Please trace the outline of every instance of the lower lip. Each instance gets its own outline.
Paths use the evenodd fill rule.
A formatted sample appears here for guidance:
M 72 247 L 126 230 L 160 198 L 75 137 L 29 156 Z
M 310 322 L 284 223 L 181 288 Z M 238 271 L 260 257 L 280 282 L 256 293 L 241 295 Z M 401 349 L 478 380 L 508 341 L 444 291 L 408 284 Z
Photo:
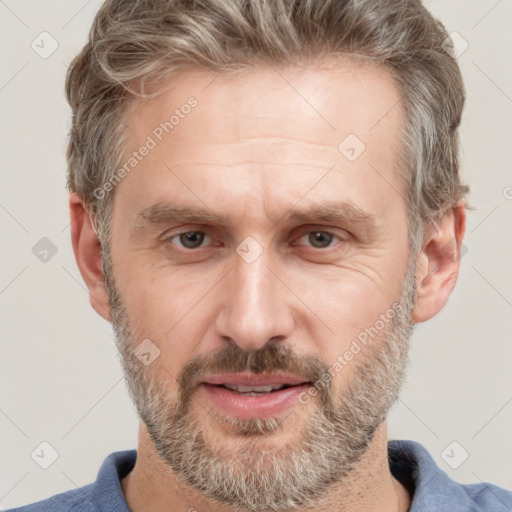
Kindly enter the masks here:
M 294 404 L 300 403 L 298 399 L 300 394 L 306 392 L 310 386 L 310 384 L 299 385 L 257 396 L 247 396 L 220 386 L 203 383 L 200 386 L 207 394 L 209 398 L 222 413 L 244 419 L 272 416 L 283 412 Z

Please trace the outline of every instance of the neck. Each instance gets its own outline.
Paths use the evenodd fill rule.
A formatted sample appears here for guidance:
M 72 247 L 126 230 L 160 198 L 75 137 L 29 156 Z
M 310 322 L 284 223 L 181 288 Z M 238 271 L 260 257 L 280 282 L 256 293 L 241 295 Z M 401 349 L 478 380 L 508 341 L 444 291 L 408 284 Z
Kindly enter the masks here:
M 376 510 L 383 512 L 405 512 L 409 510 L 411 500 L 408 491 L 390 472 L 387 455 L 387 435 L 386 422 L 382 422 L 365 454 L 357 466 L 344 479 L 333 486 L 320 498 L 314 509 L 307 509 L 308 512 L 368 512 Z M 193 510 L 207 510 L 211 512 L 235 512 L 235 508 L 206 499 L 199 493 L 177 479 L 175 474 L 161 459 L 155 449 L 143 424 L 140 424 L 136 465 L 132 471 L 122 479 L 121 484 L 126 501 L 131 512 L 166 512 L 170 510 L 177 512 L 189 512 Z M 297 512 L 293 509 L 282 512 Z M 301 512 L 306 512 L 302 507 Z

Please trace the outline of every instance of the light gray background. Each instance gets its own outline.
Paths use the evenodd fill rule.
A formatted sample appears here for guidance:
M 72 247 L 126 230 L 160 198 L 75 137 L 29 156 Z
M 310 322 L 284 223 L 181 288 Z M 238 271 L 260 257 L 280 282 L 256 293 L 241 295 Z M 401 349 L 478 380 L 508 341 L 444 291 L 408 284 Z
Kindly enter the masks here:
M 93 312 L 72 252 L 65 185 L 65 151 L 71 115 L 63 91 L 66 67 L 85 42 L 93 18 L 102 1 L 0 0 L 0 32 L 2 40 L 2 64 L 0 69 L 1 139 L 0 231 L 2 240 L 0 274 L 0 465 L 0 508 L 10 508 L 93 482 L 103 459 L 113 451 L 136 447 L 137 419 L 122 379 L 110 325 Z M 472 187 L 470 201 L 477 209 L 469 214 L 465 253 L 457 286 L 445 309 L 430 322 L 416 326 L 407 384 L 389 419 L 390 439 L 415 439 L 428 448 L 437 463 L 453 478 L 463 483 L 489 481 L 512 490 L 512 345 L 511 341 L 512 321 L 512 181 L 510 148 L 512 117 L 511 30 L 512 0 L 431 0 L 425 3 L 451 32 L 458 32 L 470 46 L 459 58 L 469 95 L 462 128 L 464 177 Z M 48 469 L 42 469 L 30 456 L 43 440 L 51 444 L 60 456 Z M 30 47 L 44 30 L 50 33 L 60 47 L 45 60 Z M 42 237 L 48 237 L 59 251 L 44 264 L 31 251 Z M 470 457 L 457 469 L 450 468 L 462 459 L 465 449 Z M 458 445 L 441 454 L 455 440 Z

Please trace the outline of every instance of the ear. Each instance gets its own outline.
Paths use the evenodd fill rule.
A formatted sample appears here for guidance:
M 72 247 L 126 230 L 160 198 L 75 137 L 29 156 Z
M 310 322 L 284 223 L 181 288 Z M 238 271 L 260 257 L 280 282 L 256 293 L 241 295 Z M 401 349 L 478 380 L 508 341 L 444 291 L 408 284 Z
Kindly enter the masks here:
M 455 286 L 460 266 L 462 241 L 464 237 L 466 226 L 466 211 L 464 203 L 460 201 L 455 207 L 449 209 L 436 226 L 431 225 L 426 228 L 423 244 L 423 250 L 418 257 L 416 287 L 416 300 L 411 319 L 415 323 L 423 322 L 435 316 L 446 304 Z
M 69 200 L 69 204 L 71 220 L 71 232 L 73 249 L 79 270 L 89 291 L 90 302 L 95 311 L 106 320 L 110 322 L 110 311 L 109 298 L 106 292 L 105 283 L 102 270 L 102 259 L 100 243 L 91 221 L 89 210 L 84 202 L 76 193 L 71 193 Z

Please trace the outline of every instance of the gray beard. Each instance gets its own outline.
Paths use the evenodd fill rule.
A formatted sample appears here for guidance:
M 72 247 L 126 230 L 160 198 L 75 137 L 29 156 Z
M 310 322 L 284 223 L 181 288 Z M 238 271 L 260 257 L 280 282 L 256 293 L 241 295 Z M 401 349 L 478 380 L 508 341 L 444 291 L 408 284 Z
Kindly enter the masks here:
M 243 419 L 222 416 L 214 410 L 208 411 L 210 424 L 215 420 L 231 438 L 239 441 L 238 448 L 229 450 L 220 443 L 211 440 L 207 423 L 201 425 L 189 412 L 195 389 L 192 384 L 201 374 L 249 371 L 256 373 L 271 373 L 277 371 L 299 375 L 312 382 L 319 382 L 330 368 L 315 355 L 299 355 L 287 346 L 269 342 L 259 350 L 247 352 L 232 344 L 220 352 L 197 356 L 186 364 L 177 379 L 165 379 L 166 370 L 158 371 L 159 358 L 150 366 L 144 366 L 132 352 L 140 340 L 131 332 L 127 313 L 115 288 L 112 271 L 105 273 L 112 309 L 112 322 L 130 395 L 160 457 L 173 472 L 178 480 L 212 501 L 246 511 L 303 511 L 317 506 L 333 484 L 342 483 L 361 460 L 369 446 L 377 429 L 398 397 L 408 363 L 409 340 L 414 326 L 409 322 L 414 304 L 415 258 L 411 258 L 399 301 L 400 306 L 386 329 L 373 339 L 349 362 L 353 374 L 340 396 L 333 395 L 332 381 L 319 387 L 317 395 L 311 399 L 314 409 L 301 431 L 294 436 L 294 444 L 273 443 L 273 433 L 281 431 L 289 423 L 297 423 L 297 405 L 289 416 Z M 157 380 L 150 374 L 162 376 Z

